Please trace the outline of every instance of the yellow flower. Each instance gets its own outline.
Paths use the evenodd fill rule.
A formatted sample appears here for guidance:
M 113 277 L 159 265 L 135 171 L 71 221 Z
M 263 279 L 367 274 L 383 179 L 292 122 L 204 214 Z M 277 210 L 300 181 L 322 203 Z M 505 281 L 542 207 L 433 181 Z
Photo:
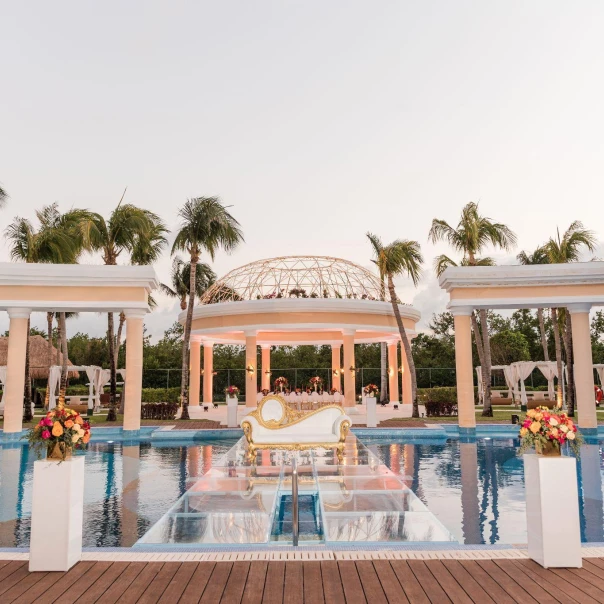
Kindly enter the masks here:
M 64 432 L 63 428 L 60 422 L 56 421 L 55 421 L 53 425 L 52 431 L 52 435 L 56 437 L 57 437 L 61 436 Z
M 532 433 L 535 434 L 539 432 L 541 428 L 541 424 L 537 421 L 533 421 L 535 422 L 532 422 L 529 428 Z
M 534 417 L 535 420 L 537 421 L 541 421 L 543 418 L 543 414 L 541 413 L 536 413 Z
M 527 416 L 531 418 L 535 417 L 536 411 L 532 409 L 527 411 Z
M 553 437 L 557 437 L 559 433 L 558 429 L 556 428 L 552 428 L 550 431 L 550 432 Z
M 575 433 L 573 432 L 568 432 L 566 436 L 567 439 L 570 440 L 574 440 L 575 438 Z
M 559 429 L 563 432 L 565 433 L 568 432 L 569 428 L 565 425 L 560 425 Z
M 75 443 L 80 439 L 80 435 L 78 434 L 73 434 L 72 437 L 72 442 Z
M 559 422 L 558 422 L 556 418 L 552 417 L 549 420 L 549 424 L 552 426 L 557 426 Z
M 528 429 L 523 427 L 520 431 L 520 437 L 525 437 L 528 433 Z

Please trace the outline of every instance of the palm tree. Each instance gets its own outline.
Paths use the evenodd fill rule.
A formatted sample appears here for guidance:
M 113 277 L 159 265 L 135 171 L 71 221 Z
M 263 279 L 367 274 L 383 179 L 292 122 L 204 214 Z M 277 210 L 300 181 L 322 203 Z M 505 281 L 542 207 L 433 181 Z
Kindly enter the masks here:
M 127 252 L 131 255 L 130 260 L 141 264 L 144 259 L 155 259 L 166 242 L 164 235 L 167 230 L 162 220 L 155 214 L 149 211 L 130 204 L 122 204 L 126 189 L 120 201 L 107 220 L 98 213 L 91 213 L 83 226 L 84 230 L 86 245 L 89 250 L 101 252 L 105 265 L 118 265 L 118 259 L 122 253 Z M 114 324 L 114 315 L 111 311 L 108 315 L 108 328 L 107 333 L 111 379 L 110 383 L 111 399 L 111 405 L 106 421 L 117 421 L 116 404 L 116 346 Z
M 190 267 L 189 298 L 183 340 L 181 388 L 182 419 L 189 419 L 188 410 L 188 387 L 189 347 L 195 297 L 197 290 L 196 280 L 197 274 L 197 267 L 202 251 L 207 252 L 213 261 L 216 252 L 220 247 L 228 253 L 235 249 L 238 244 L 244 241 L 239 222 L 233 217 L 217 197 L 200 197 L 188 200 L 179 211 L 181 224 L 172 248 L 172 255 L 177 251 L 186 251 L 190 256 Z
M 481 257 L 483 250 L 489 245 L 506 250 L 512 249 L 516 242 L 516 236 L 505 224 L 493 222 L 490 218 L 479 215 L 478 203 L 470 202 L 462 210 L 461 217 L 455 229 L 444 220 L 434 219 L 429 234 L 429 240 L 434 243 L 441 241 L 447 242 L 458 252 L 463 254 L 460 264 L 470 266 L 489 266 L 494 264 L 493 258 Z M 486 309 L 480 309 L 480 325 L 472 312 L 472 324 L 480 362 L 482 367 L 482 377 L 484 396 L 483 410 L 482 415 L 492 417 L 491 396 L 491 359 L 490 344 Z M 455 262 L 445 254 L 435 258 L 435 269 L 438 276 L 449 266 L 456 266 Z
M 180 303 L 180 308 L 184 311 L 187 307 L 187 302 L 189 297 L 190 277 L 190 262 L 183 261 L 179 256 L 175 256 L 172 263 L 171 276 L 171 286 L 161 283 L 160 288 L 163 293 L 170 297 L 179 299 Z M 196 298 L 200 298 L 205 292 L 216 280 L 216 275 L 207 263 L 198 263 L 196 266 L 197 274 L 195 279 L 197 291 L 195 293 Z
M 9 196 L 5 189 L 0 185 L 0 209 L 3 209 Z
M 555 238 L 550 238 L 543 247 L 549 263 L 553 264 L 575 262 L 579 261 L 583 247 L 592 252 L 596 249 L 597 240 L 593 232 L 585 228 L 580 221 L 574 221 L 561 237 L 558 229 Z M 560 340 L 560 330 L 564 335 L 564 341 L 567 359 L 567 374 L 569 409 L 569 415 L 574 417 L 574 373 L 572 365 L 572 333 L 568 313 L 564 313 L 563 317 L 558 317 L 558 309 L 552 307 L 551 316 L 556 348 L 556 358 L 558 375 L 562 377 L 562 358 Z M 561 406 L 562 401 L 561 380 L 558 380 L 557 404 Z
M 547 255 L 544 247 L 539 247 L 532 253 L 526 253 L 525 251 L 521 251 L 517 256 L 517 260 L 523 265 L 536 265 L 549 263 Z M 540 334 L 544 357 L 544 361 L 549 362 L 549 355 L 547 337 L 546 333 L 543 308 L 537 308 L 537 315 L 539 324 Z
M 408 363 L 411 376 L 412 404 L 413 404 L 412 417 L 419 417 L 419 412 L 417 398 L 417 382 L 415 366 L 410 342 L 400 314 L 399 303 L 394 284 L 394 276 L 410 276 L 415 286 L 419 282 L 423 260 L 419 243 L 411 240 L 397 240 L 385 246 L 377 235 L 366 233 L 373 250 L 374 260 L 381 275 L 384 275 L 387 281 L 389 294 L 395 317 Z

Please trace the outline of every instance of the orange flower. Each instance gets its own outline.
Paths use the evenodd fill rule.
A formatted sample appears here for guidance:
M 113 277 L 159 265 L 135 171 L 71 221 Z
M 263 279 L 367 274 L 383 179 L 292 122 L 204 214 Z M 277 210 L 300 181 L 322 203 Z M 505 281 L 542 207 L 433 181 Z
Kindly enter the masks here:
M 65 423 L 65 427 L 68 428 L 72 428 L 74 426 L 74 422 L 71 420 L 67 420 Z
M 82 420 L 81 416 L 78 415 L 75 420 L 75 423 L 79 425 L 81 425 L 83 424 L 83 420 Z
M 55 421 L 53 425 L 52 431 L 52 435 L 56 437 L 63 435 L 64 431 L 62 426 L 60 422 L 56 421 Z
M 85 434 L 82 440 L 84 444 L 87 444 L 89 442 L 90 438 L 90 432 L 89 432 Z
M 541 424 L 537 421 L 533 422 L 532 422 L 529 428 L 532 433 L 535 434 L 540 431 L 541 427 Z

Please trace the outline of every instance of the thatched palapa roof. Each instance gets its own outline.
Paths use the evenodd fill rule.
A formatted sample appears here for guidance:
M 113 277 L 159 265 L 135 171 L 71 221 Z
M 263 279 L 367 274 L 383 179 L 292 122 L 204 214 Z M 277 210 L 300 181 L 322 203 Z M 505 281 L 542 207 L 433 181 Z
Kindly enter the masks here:
M 48 341 L 43 337 L 39 335 L 34 335 L 29 337 L 30 357 L 30 370 L 32 378 L 41 379 L 47 379 L 49 374 L 48 355 Z M 0 337 L 0 366 L 7 365 L 8 347 L 8 337 Z M 53 345 L 52 350 L 52 364 L 57 364 L 57 350 Z M 69 377 L 75 378 L 79 376 L 79 372 L 69 372 Z M 58 365 L 62 363 L 62 355 L 59 355 Z M 74 365 L 68 359 L 68 365 Z

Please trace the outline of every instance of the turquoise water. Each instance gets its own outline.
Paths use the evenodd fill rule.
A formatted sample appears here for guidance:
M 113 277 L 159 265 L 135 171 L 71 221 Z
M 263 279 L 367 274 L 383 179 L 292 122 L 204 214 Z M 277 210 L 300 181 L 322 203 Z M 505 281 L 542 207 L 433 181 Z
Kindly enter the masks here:
M 402 477 L 406 484 L 461 544 L 513 544 L 526 542 L 523 471 L 522 460 L 516 454 L 516 441 L 512 439 L 479 439 L 471 443 L 461 443 L 457 440 L 442 442 L 384 441 L 365 438 L 361 441 L 394 472 Z M 235 440 L 186 442 L 169 442 L 160 446 L 146 442 L 132 444 L 92 442 L 86 454 L 86 475 L 84 525 L 84 547 L 129 547 L 142 537 L 189 488 L 212 467 L 213 463 L 233 446 Z M 29 540 L 33 463 L 36 458 L 26 446 L 0 447 L 0 547 L 27 547 Z M 582 540 L 586 542 L 604 542 L 604 512 L 602 496 L 602 443 L 583 446 L 578 471 Z M 275 524 L 271 528 L 271 541 L 288 541 L 291 534 L 291 506 L 286 496 L 278 502 Z M 315 498 L 301 500 L 301 542 L 314 540 L 313 531 L 320 531 Z

